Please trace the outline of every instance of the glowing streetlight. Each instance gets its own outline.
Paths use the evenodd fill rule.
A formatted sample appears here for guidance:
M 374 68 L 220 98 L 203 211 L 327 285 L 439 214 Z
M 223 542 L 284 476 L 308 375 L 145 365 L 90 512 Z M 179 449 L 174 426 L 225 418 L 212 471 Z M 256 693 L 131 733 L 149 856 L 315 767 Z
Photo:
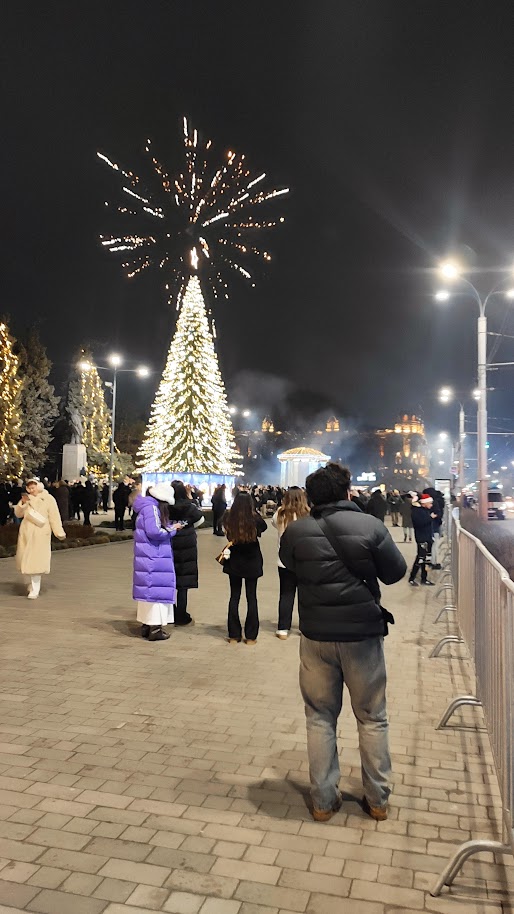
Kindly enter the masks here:
M 246 409 L 242 411 L 242 414 L 244 418 L 248 418 L 251 414 L 251 411 L 248 409 Z
M 438 271 L 442 277 L 450 280 L 454 280 L 459 278 L 461 270 L 456 262 L 451 260 L 446 260 L 440 264 Z
M 237 408 L 234 406 L 230 406 L 229 409 L 229 414 L 233 416 L 237 414 Z
M 123 361 L 122 357 L 118 354 L 114 353 L 108 357 L 109 364 L 115 369 L 119 368 L 122 365 Z
M 441 440 L 445 440 L 448 438 L 448 434 L 445 432 L 440 432 L 439 435 L 439 439 Z
M 91 370 L 92 366 L 90 362 L 86 360 L 83 360 L 78 363 L 78 367 L 81 371 L 85 371 L 86 372 Z
M 150 374 L 150 370 L 145 366 L 139 366 L 136 370 L 137 375 L 141 378 L 145 378 L 149 376 Z
M 511 288 L 507 290 L 505 294 L 506 296 L 509 300 L 513 300 L 514 298 L 514 288 Z
M 446 290 L 439 290 L 439 291 L 435 293 L 435 299 L 440 302 L 444 302 L 448 301 L 450 297 L 450 293 Z

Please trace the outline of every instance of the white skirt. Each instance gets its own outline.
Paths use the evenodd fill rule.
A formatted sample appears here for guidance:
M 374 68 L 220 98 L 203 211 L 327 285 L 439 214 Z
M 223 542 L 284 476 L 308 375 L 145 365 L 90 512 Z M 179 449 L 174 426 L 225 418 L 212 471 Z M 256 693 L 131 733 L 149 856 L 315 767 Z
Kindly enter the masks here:
M 166 603 L 153 603 L 137 601 L 137 621 L 143 624 L 153 626 L 170 624 L 174 622 L 174 605 Z

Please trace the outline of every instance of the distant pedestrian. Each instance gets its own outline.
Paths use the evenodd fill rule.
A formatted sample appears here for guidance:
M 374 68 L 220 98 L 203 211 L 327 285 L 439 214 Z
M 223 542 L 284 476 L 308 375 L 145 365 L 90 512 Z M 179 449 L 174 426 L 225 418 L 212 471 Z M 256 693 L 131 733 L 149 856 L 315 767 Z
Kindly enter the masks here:
M 439 560 L 439 546 L 441 538 L 442 525 L 445 507 L 444 495 L 433 487 L 429 487 L 423 490 L 423 494 L 431 496 L 433 500 L 432 511 L 432 531 L 433 535 L 432 550 L 432 568 L 438 570 L 442 568 Z
M 399 491 L 395 488 L 388 496 L 387 501 L 391 518 L 392 526 L 396 527 L 399 526 L 399 515 L 401 503 L 401 499 Z
M 67 538 L 63 528 L 58 508 L 54 497 L 47 492 L 42 482 L 34 477 L 26 481 L 26 493 L 22 494 L 20 502 L 15 506 L 15 514 L 21 521 L 18 538 L 16 557 L 16 564 L 19 571 L 28 578 L 28 599 L 37 599 L 40 593 L 42 574 L 50 574 L 51 558 L 51 533 L 61 540 Z
M 162 627 L 174 621 L 173 606 L 176 600 L 176 580 L 171 541 L 180 526 L 176 524 L 171 524 L 169 518 L 169 506 L 174 504 L 174 490 L 170 485 L 162 483 L 147 489 L 147 496 L 138 495 L 134 503 L 134 510 L 137 514 L 134 543 L 133 597 L 137 602 L 137 620 L 142 623 L 141 636 L 151 641 L 167 640 L 170 636 Z
M 213 534 L 219 536 L 223 536 L 223 529 L 222 520 L 227 508 L 226 493 L 226 488 L 225 483 L 216 487 L 211 499 L 212 511 Z
M 278 621 L 276 636 L 281 640 L 286 640 L 291 629 L 293 609 L 297 588 L 297 581 L 295 573 L 286 568 L 278 555 L 278 570 L 280 587 L 278 613 Z M 283 498 L 282 503 L 272 518 L 272 523 L 278 533 L 278 546 L 280 549 L 280 543 L 282 536 L 289 524 L 309 514 L 310 512 L 305 493 L 300 487 L 294 486 L 287 490 Z
M 346 467 L 323 467 L 307 477 L 306 490 L 312 514 L 289 525 L 281 540 L 280 559 L 298 577 L 300 630 L 300 685 L 305 705 L 313 819 L 327 823 L 342 805 L 342 796 L 339 790 L 340 771 L 337 744 L 337 725 L 342 706 L 344 683 L 348 688 L 358 728 L 365 810 L 376 821 L 386 820 L 391 774 L 386 706 L 386 671 L 382 641 L 392 617 L 381 605 L 379 580 L 389 585 L 400 580 L 406 572 L 406 563 L 383 522 L 363 513 L 349 498 L 351 475 Z
M 400 507 L 400 513 L 402 520 L 402 524 L 404 539 L 403 538 L 404 543 L 408 541 L 412 543 L 412 534 L 413 530 L 412 519 L 412 493 L 404 493 Z
M 427 494 L 423 494 L 419 500 L 412 498 L 412 520 L 417 548 L 417 554 L 413 564 L 409 578 L 409 585 L 418 586 L 416 579 L 418 570 L 421 569 L 421 584 L 427 586 L 433 586 L 433 582 L 428 580 L 427 567 L 430 563 L 433 538 L 433 520 L 436 515 L 432 512 L 433 498 Z
M 366 507 L 366 512 L 384 522 L 387 510 L 387 503 L 380 489 L 376 489 L 371 495 Z
M 198 588 L 198 554 L 196 529 L 204 523 L 204 516 L 199 508 L 188 495 L 187 489 L 181 481 L 173 481 L 172 485 L 175 495 L 175 504 L 168 509 L 171 523 L 179 522 L 184 525 L 178 531 L 173 540 L 172 546 L 176 576 L 177 596 L 174 615 L 174 622 L 176 626 L 182 626 L 194 624 L 194 618 L 187 612 L 188 590 Z
M 257 594 L 257 581 L 263 574 L 263 561 L 258 538 L 267 528 L 266 521 L 256 512 L 252 497 L 249 493 L 239 492 L 234 499 L 232 506 L 224 515 L 223 523 L 229 543 L 229 558 L 224 562 L 223 571 L 230 576 L 230 596 L 228 612 L 228 643 L 236 643 L 242 641 L 242 629 L 239 613 L 239 604 L 244 579 L 247 604 L 247 613 L 244 626 L 245 644 L 254 645 L 257 640 L 259 629 Z
M 107 513 L 109 504 L 109 485 L 105 480 L 101 488 L 101 497 L 102 507 L 103 513 Z
M 60 480 L 57 484 L 53 492 L 54 497 L 57 503 L 62 522 L 64 523 L 69 521 L 70 511 L 70 490 L 64 480 Z
M 128 506 L 128 502 L 131 489 L 129 485 L 124 481 L 119 483 L 113 493 L 113 497 L 115 518 L 115 529 L 118 531 L 124 531 L 124 517 Z

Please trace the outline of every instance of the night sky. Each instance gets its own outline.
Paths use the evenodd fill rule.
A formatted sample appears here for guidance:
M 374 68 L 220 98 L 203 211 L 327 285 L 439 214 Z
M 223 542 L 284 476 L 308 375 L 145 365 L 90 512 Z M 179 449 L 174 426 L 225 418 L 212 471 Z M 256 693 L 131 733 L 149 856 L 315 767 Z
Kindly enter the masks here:
M 441 307 L 431 297 L 440 284 L 430 271 L 441 255 L 464 252 L 473 267 L 502 268 L 514 263 L 513 3 L 380 0 L 225 2 L 221 0 L 131 0 L 62 2 L 7 4 L 2 13 L 3 54 L 2 177 L 2 312 L 9 314 L 16 336 L 34 321 L 55 365 L 56 381 L 66 376 L 78 344 L 89 341 L 98 362 L 114 348 L 157 372 L 146 383 L 125 375 L 119 391 L 121 409 L 147 414 L 173 332 L 176 311 L 167 305 L 163 273 L 154 269 L 127 281 L 118 260 L 101 249 L 97 237 L 106 229 L 104 200 L 115 198 L 116 181 L 95 155 L 98 148 L 135 170 L 147 135 L 173 174 L 182 167 L 181 118 L 185 113 L 223 152 L 229 148 L 245 152 L 250 165 L 293 191 L 275 210 L 287 219 L 268 241 L 275 258 L 254 289 L 235 278 L 229 302 L 217 305 L 218 349 L 231 401 L 263 409 L 289 392 L 308 390 L 351 420 L 389 426 L 403 410 L 420 411 L 432 428 L 454 426 L 457 417 L 436 404 L 436 390 L 446 381 L 471 390 L 476 372 L 476 306 L 464 297 Z M 489 412 L 513 428 L 512 369 L 495 373 Z M 490 328 L 514 334 L 514 318 L 499 301 L 490 310 Z M 514 359 L 514 339 L 499 347 L 496 359 Z M 485 292 L 497 277 L 477 272 L 473 278 Z

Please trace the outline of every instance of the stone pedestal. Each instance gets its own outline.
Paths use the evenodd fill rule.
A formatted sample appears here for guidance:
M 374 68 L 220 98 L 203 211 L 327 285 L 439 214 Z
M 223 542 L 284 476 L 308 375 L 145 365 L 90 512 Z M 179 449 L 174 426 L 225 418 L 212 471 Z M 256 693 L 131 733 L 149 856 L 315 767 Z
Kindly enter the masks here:
M 82 444 L 64 444 L 63 451 L 62 478 L 66 479 L 70 482 L 79 478 L 81 471 L 87 471 L 87 458 L 86 447 Z

